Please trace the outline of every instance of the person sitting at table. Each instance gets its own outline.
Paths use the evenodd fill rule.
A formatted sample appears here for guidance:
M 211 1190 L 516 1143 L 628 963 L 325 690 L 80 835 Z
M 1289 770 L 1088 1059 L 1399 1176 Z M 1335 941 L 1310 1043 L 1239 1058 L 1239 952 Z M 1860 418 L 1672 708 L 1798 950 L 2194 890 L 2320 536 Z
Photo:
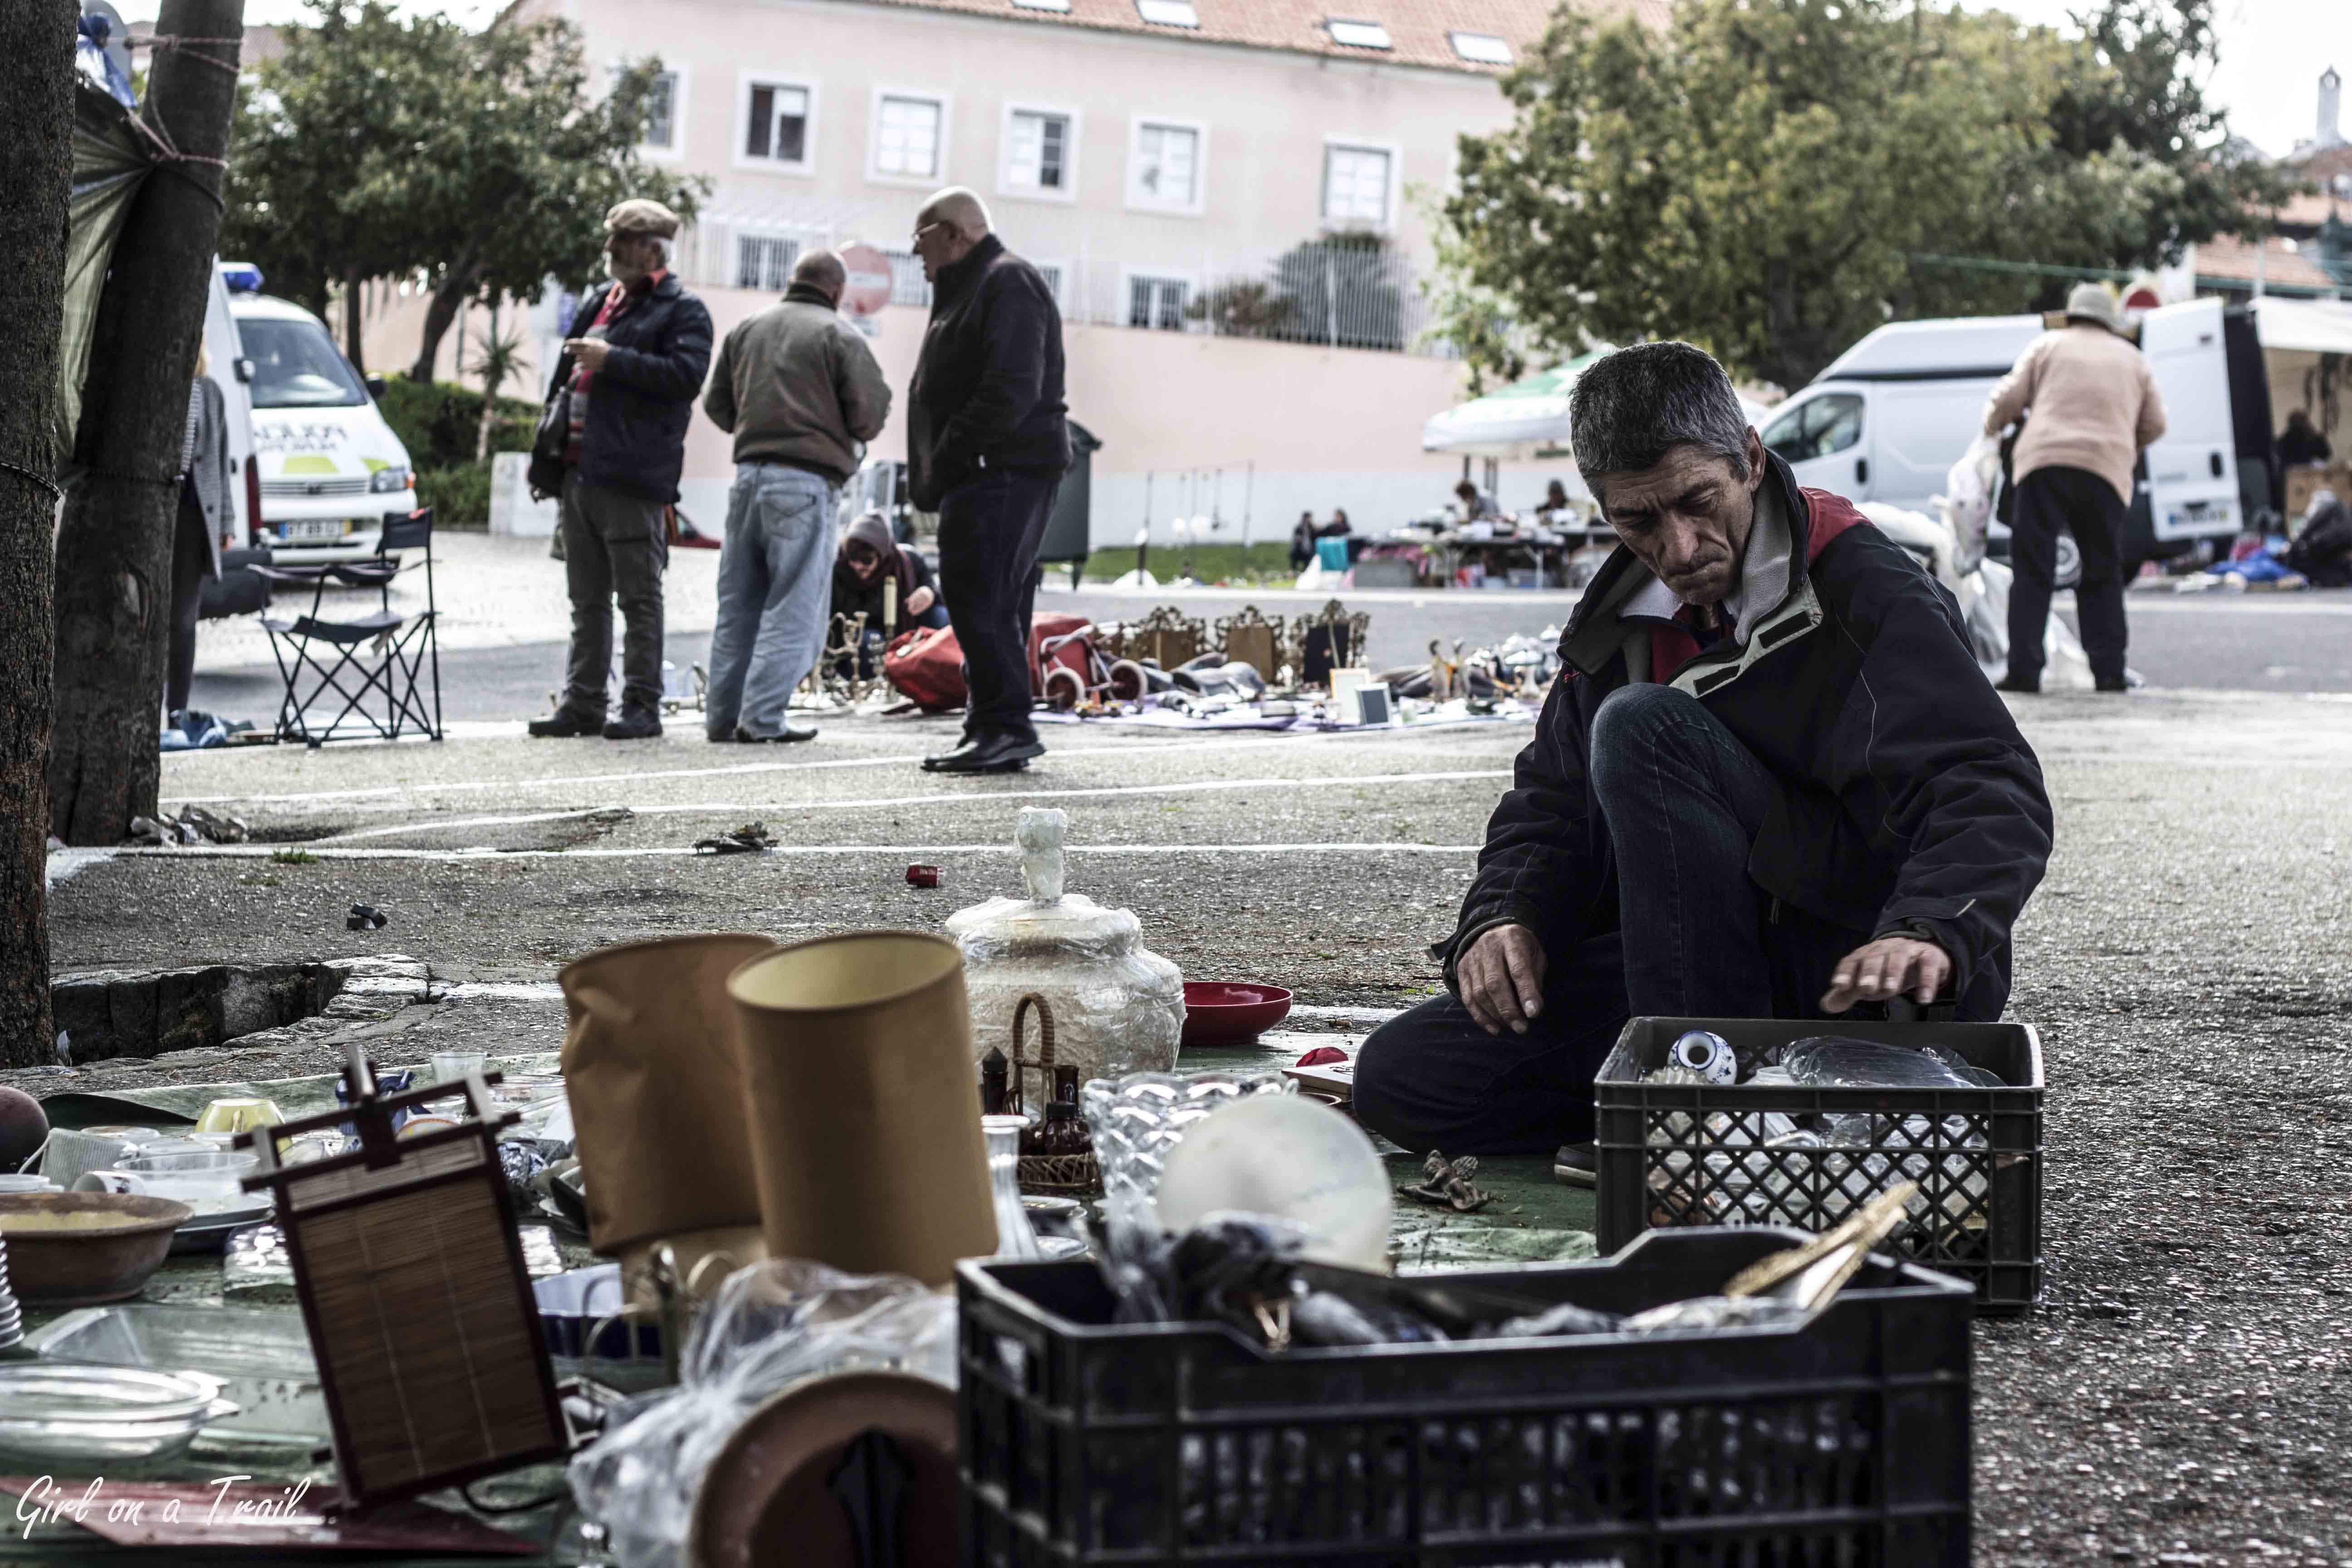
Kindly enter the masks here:
M 2305 410 L 2298 407 L 2289 415 L 2285 428 L 2277 438 L 2276 448 L 2280 462 L 2286 467 L 2327 463 L 2332 455 L 2330 444 L 2317 428 Z
M 1302 571 L 1316 559 L 1315 544 L 1320 531 L 1310 510 L 1304 510 L 1290 537 L 1288 560 L 1293 571 Z
M 1464 479 L 1454 489 L 1454 493 L 1463 510 L 1464 521 L 1496 516 L 1497 510 L 1492 498 L 1479 491 L 1470 480 Z
M 940 627 L 949 625 L 948 610 L 940 598 L 931 568 L 917 551 L 900 548 L 887 520 L 878 510 L 862 513 L 844 534 L 832 574 L 831 613 L 835 616 L 865 614 L 867 631 L 890 635 L 917 627 Z M 885 625 L 886 584 L 896 583 L 896 627 Z M 859 677 L 871 677 L 870 662 L 861 657 Z
M 1571 504 L 1561 480 L 1555 479 L 1549 481 L 1545 499 L 1538 510 L 1538 515 L 1549 520 L 1571 509 Z

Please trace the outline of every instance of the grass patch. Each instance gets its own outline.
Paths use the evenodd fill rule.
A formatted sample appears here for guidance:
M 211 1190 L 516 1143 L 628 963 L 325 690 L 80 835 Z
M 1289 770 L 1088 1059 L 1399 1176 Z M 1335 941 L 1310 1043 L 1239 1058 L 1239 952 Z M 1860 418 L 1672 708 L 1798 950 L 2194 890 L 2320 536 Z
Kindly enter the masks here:
M 1184 548 L 1156 545 L 1149 552 L 1147 566 L 1162 583 L 1173 580 L 1187 571 L 1202 582 L 1255 585 L 1288 585 L 1298 574 L 1289 563 L 1287 540 L 1250 544 L 1204 544 Z M 1135 568 L 1136 552 L 1132 545 L 1095 550 L 1083 567 L 1086 581 L 1109 582 Z
M 288 866 L 307 866 L 320 863 L 320 857 L 300 848 L 283 848 L 273 851 L 270 859 L 273 864 Z

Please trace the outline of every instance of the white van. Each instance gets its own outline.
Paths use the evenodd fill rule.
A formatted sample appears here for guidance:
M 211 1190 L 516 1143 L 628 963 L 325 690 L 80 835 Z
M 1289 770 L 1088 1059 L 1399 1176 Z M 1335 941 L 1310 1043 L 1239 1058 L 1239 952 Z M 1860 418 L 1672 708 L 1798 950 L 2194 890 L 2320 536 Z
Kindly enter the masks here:
M 258 293 L 259 275 L 249 267 L 224 262 L 222 269 L 232 289 L 230 307 L 248 369 L 260 516 L 252 536 L 282 565 L 359 560 L 376 553 L 384 518 L 404 516 L 417 506 L 410 455 L 376 407 L 369 383 L 362 382 L 318 317 L 294 304 Z
M 1880 501 L 1936 515 L 1934 498 L 1946 489 L 1948 472 L 1979 431 L 1988 394 L 2046 323 L 2039 315 L 1899 321 L 1874 330 L 1774 411 L 1759 432 L 1764 445 L 1790 463 L 1799 481 L 1862 501 Z M 2168 433 L 2147 451 L 2126 544 L 2126 576 L 2137 574 L 2139 561 L 2183 552 L 2204 538 L 2227 542 L 2242 531 L 2247 514 L 2240 489 L 2238 429 L 2268 441 L 2268 406 L 2232 422 L 2231 358 L 2253 355 L 2255 385 L 2261 387 L 2260 350 L 2249 323 L 2226 331 L 2222 301 L 2200 300 L 2148 310 L 2141 317 L 2139 340 L 2166 405 Z M 2071 540 L 2062 540 L 2061 583 L 2072 581 L 2074 560 Z M 1996 523 L 1990 532 L 1998 552 L 2005 552 L 2007 529 Z M 2259 473 L 2249 473 L 2267 493 L 2267 458 Z
M 235 522 L 221 542 L 224 548 L 245 548 L 260 510 L 249 387 L 249 369 L 244 360 L 240 336 L 231 312 L 231 296 L 217 268 L 211 281 L 202 340 L 207 363 L 205 376 L 221 390 L 226 414 L 229 471 L 229 496 Z

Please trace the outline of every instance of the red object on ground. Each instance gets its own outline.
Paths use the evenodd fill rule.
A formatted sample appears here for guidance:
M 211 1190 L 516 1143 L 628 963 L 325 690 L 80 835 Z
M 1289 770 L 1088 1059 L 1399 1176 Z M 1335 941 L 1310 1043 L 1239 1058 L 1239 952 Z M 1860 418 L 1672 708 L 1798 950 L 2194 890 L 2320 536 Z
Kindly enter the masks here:
M 1182 984 L 1186 1011 L 1181 1039 L 1181 1047 L 1206 1047 L 1246 1042 L 1282 1021 L 1292 1008 L 1292 992 L 1276 985 L 1188 981 Z
M 937 888 L 940 881 L 940 868 L 932 865 L 912 864 L 907 868 L 906 879 L 910 885 L 920 888 Z
M 961 647 L 951 627 L 920 628 L 903 633 L 890 643 L 883 657 L 883 674 L 892 688 L 927 711 L 940 711 L 963 707 L 968 698 Z
M 1318 1047 L 1305 1053 L 1294 1065 L 1302 1068 L 1321 1066 L 1346 1061 L 1349 1059 L 1345 1052 L 1334 1047 Z

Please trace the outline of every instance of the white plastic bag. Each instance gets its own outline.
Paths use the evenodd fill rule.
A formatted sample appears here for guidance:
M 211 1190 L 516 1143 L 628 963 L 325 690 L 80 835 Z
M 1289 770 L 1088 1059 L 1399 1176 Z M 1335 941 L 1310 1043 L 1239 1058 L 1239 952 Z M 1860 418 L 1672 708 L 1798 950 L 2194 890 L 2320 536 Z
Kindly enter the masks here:
M 2008 606 L 2012 574 L 2008 563 L 1986 559 L 1963 580 L 1967 591 L 1959 595 L 1976 658 L 1989 678 L 1997 680 L 2007 672 L 2009 647 Z M 2096 687 L 2086 656 L 2077 637 L 2053 609 L 2046 623 L 2042 683 L 2043 690 L 2089 690 Z
M 1948 473 L 1946 493 L 1937 499 L 1955 542 L 1955 570 L 1962 575 L 1969 572 L 1983 559 L 1992 508 L 1992 486 L 2000 469 L 1999 438 L 1979 434 Z

